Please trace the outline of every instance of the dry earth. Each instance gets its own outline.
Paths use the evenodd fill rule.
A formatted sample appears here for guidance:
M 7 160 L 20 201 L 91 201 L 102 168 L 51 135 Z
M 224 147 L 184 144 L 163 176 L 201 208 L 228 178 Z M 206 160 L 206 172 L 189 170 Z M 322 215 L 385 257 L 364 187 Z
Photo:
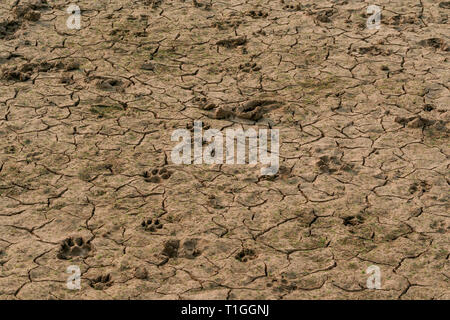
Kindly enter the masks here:
M 0 9 L 0 299 L 445 299 L 450 299 L 449 271 L 449 129 L 449 26 L 450 2 L 437 0 L 377 1 L 327 0 L 284 1 L 272 0 L 183 1 L 179 0 L 77 0 L 82 12 L 82 28 L 74 31 L 66 27 L 68 0 L 1 0 Z M 175 129 L 188 127 L 198 118 L 212 128 L 269 128 L 280 129 L 280 172 L 274 177 L 260 176 L 260 165 L 174 165 L 170 160 L 171 134 Z M 381 30 L 366 29 L 367 7 L 373 3 L 382 7 Z M 72 264 L 81 268 L 81 290 L 66 289 L 66 268 Z M 373 264 L 381 268 L 381 290 L 367 289 L 365 269 Z M 275 102 L 275 106 L 243 115 L 229 110 L 258 100 Z

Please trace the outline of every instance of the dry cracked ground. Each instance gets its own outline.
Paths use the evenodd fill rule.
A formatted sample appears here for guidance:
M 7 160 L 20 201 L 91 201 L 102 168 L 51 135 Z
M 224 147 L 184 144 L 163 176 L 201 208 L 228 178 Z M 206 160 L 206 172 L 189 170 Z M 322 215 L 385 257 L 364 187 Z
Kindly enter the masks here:
M 69 0 L 1 0 L 0 13 L 0 299 L 450 299 L 449 236 L 450 223 L 449 202 L 449 100 L 449 2 L 436 0 L 377 1 L 327 0 L 284 1 L 272 0 L 183 1 L 179 0 L 84 0 L 75 2 L 81 9 L 81 30 L 67 28 Z M 260 165 L 175 165 L 171 160 L 173 130 L 192 127 L 194 119 L 221 131 L 232 128 L 271 128 L 280 130 L 280 169 L 276 176 L 260 176 Z M 382 8 L 381 29 L 367 29 L 367 6 L 375 4 Z M 381 289 L 368 289 L 366 269 L 373 264 L 381 269 Z M 71 264 L 81 269 L 81 290 L 69 290 L 66 285 Z

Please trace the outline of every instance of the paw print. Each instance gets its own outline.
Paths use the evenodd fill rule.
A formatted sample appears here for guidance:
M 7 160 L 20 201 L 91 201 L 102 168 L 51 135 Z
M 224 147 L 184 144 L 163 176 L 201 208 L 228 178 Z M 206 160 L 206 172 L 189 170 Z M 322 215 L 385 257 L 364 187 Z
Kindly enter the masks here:
M 241 262 L 247 262 L 247 261 L 255 259 L 257 257 L 255 251 L 252 249 L 247 249 L 247 248 L 242 250 L 237 254 L 236 254 L 235 258 Z
M 262 68 L 255 63 L 253 63 L 247 62 L 247 63 L 239 65 L 239 69 L 243 72 L 244 72 L 248 73 L 253 71 L 256 72 L 260 70 Z
M 163 255 L 169 258 L 174 258 L 178 256 L 178 252 L 180 244 L 180 241 L 175 239 L 171 240 L 169 240 L 164 243 L 164 247 L 161 253 Z
M 74 257 L 79 257 L 86 258 L 91 250 L 92 249 L 90 243 L 86 241 L 81 237 L 76 238 L 70 237 L 61 242 L 60 248 L 57 257 L 60 259 L 68 260 Z
M 161 229 L 163 228 L 163 224 L 158 220 L 160 219 L 145 219 L 141 224 L 145 231 L 155 232 L 157 229 Z
M 282 278 L 283 279 L 273 279 L 269 282 L 267 283 L 267 287 L 272 288 L 275 292 L 284 293 L 288 293 L 293 291 L 297 289 L 297 285 L 294 283 L 290 282 L 286 279 Z
M 409 190 L 410 194 L 415 194 L 413 193 L 419 192 L 419 195 L 421 195 L 428 191 L 433 187 L 425 181 L 421 181 L 419 182 L 415 182 L 410 186 Z
M 101 275 L 94 279 L 90 281 L 90 286 L 95 289 L 98 290 L 103 290 L 111 286 L 113 282 L 109 273 L 105 275 Z
M 14 154 L 16 152 L 16 148 L 15 147 L 11 145 L 12 146 L 8 146 L 4 148 L 4 150 L 6 154 Z
M 260 10 L 251 10 L 247 12 L 247 15 L 255 19 L 260 18 L 266 18 L 268 15 L 269 14 Z
M 194 124 L 192 121 L 191 123 L 187 123 L 186 125 L 186 129 L 187 129 L 192 133 L 194 133 Z M 202 126 L 202 130 L 206 130 L 210 129 L 210 125 L 206 123 L 203 123 Z
M 146 182 L 154 183 L 158 183 L 161 182 L 161 179 L 166 180 L 170 178 L 173 172 L 168 170 L 165 168 L 155 168 L 151 170 L 151 172 L 146 171 L 142 174 Z
M 286 4 L 283 8 L 284 10 L 289 11 L 300 11 L 302 10 L 302 6 L 299 4 L 294 5 L 290 4 Z

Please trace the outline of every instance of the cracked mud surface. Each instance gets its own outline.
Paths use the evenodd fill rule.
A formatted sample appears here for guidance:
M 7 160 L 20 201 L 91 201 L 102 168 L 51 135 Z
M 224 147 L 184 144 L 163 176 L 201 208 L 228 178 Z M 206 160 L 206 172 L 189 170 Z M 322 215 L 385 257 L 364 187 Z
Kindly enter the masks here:
M 59 0 L 4 0 L 0 5 L 0 299 L 450 299 L 449 120 L 449 2 L 432 0 L 382 1 L 375 3 L 383 8 L 381 30 L 366 30 L 368 2 L 346 0 L 268 1 L 249 0 L 77 1 L 82 10 L 82 30 L 66 28 L 68 2 Z M 275 177 L 261 177 L 258 165 L 174 165 L 170 159 L 172 130 L 192 127 L 193 120 L 201 120 L 212 128 L 272 128 L 280 130 L 280 170 Z M 372 264 L 381 268 L 381 290 L 367 289 L 365 269 Z M 67 266 L 78 265 L 81 270 L 81 291 L 66 289 Z

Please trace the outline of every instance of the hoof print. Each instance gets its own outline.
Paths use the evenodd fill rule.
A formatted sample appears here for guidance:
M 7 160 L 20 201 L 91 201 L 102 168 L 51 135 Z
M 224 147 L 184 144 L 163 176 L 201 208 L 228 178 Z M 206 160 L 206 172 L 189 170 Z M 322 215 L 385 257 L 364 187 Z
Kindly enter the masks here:
M 61 259 L 67 260 L 75 257 L 79 257 L 86 258 L 91 250 L 91 245 L 81 237 L 76 238 L 70 237 L 61 242 L 59 251 L 57 257 Z

